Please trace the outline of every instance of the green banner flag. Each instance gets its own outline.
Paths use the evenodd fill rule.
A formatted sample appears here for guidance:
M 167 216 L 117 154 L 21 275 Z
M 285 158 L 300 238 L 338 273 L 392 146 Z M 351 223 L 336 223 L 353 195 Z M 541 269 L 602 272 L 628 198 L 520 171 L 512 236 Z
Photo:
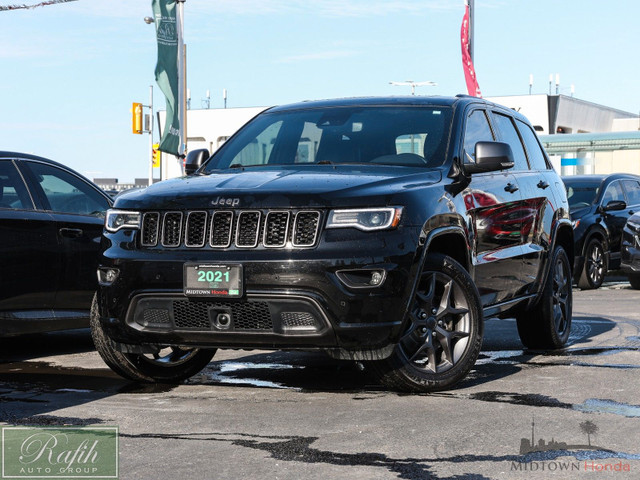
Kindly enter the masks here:
M 180 129 L 178 107 L 178 68 L 177 64 L 178 46 L 176 10 L 176 0 L 152 0 L 152 7 L 154 15 L 157 36 L 158 56 L 155 72 L 156 82 L 165 96 L 166 102 L 166 118 L 165 125 L 158 150 L 178 156 L 180 143 Z

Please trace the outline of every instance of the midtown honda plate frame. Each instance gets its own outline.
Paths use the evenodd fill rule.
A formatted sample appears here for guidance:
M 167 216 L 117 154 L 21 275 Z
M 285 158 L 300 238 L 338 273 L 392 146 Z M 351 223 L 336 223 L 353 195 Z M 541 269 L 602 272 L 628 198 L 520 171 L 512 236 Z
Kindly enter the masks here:
M 243 268 L 241 264 L 218 264 L 184 263 L 184 278 L 183 291 L 186 296 L 195 297 L 232 298 L 242 298 L 244 293 L 243 290 Z

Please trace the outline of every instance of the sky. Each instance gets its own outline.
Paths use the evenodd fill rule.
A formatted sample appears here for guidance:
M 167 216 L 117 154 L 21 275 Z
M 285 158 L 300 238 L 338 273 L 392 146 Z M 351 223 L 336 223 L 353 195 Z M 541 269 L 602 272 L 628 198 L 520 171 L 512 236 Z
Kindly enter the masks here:
M 410 94 L 410 87 L 390 86 L 389 81 L 436 81 L 436 87 L 417 87 L 417 95 L 453 95 L 466 92 L 461 58 L 460 29 L 465 7 L 462 0 L 185 0 L 185 41 L 187 45 L 187 85 L 191 92 L 191 108 L 202 108 L 207 89 L 211 92 L 211 108 L 223 107 L 222 90 L 228 90 L 228 107 L 268 106 L 313 99 Z M 27 10 L 0 11 L 0 150 L 32 153 L 64 163 L 88 177 L 116 177 L 122 183 L 148 177 L 149 147 L 148 135 L 131 134 L 131 102 L 149 103 L 149 85 L 154 85 L 154 107 L 164 110 L 164 98 L 154 80 L 156 57 L 155 28 L 142 20 L 152 14 L 150 0 L 81 0 Z M 640 63 L 638 59 L 640 4 L 637 0 L 475 0 L 475 68 L 483 96 L 520 95 L 529 94 L 529 76 L 534 75 L 533 93 L 549 93 L 549 74 L 560 75 L 560 93 L 569 95 L 573 84 L 577 98 L 635 113 L 640 112 Z M 0 0 L 0 6 L 36 3 L 40 0 Z

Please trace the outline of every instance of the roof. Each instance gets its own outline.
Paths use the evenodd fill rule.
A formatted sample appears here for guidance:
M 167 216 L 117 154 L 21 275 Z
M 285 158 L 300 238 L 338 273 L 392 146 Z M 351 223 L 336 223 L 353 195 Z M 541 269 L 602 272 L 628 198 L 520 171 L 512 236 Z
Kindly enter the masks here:
M 640 131 L 629 131 L 627 132 L 589 133 L 567 134 L 541 135 L 539 138 L 544 147 L 549 154 L 559 154 L 567 152 L 583 150 L 588 151 L 610 151 L 628 149 L 640 149 Z
M 631 179 L 640 180 L 640 176 L 632 174 L 626 173 L 615 173 L 613 174 L 594 174 L 576 175 L 562 176 L 563 182 L 590 182 L 597 181 L 601 182 L 607 180 L 627 179 Z

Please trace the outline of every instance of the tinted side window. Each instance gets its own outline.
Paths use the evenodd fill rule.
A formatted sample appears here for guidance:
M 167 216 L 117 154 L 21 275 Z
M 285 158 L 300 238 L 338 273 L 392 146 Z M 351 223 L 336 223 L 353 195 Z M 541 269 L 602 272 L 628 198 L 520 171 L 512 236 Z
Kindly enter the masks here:
M 602 205 L 607 205 L 611 201 L 626 201 L 622 188 L 621 182 L 615 181 L 609 185 L 605 191 L 602 202 Z
M 20 175 L 11 160 L 0 160 L 0 208 L 7 209 L 33 209 L 33 205 L 25 185 Z
M 639 182 L 630 180 L 623 181 L 625 191 L 626 191 L 629 206 L 630 205 L 640 205 L 640 186 Z
M 474 110 L 468 117 L 466 123 L 464 141 L 465 161 L 466 163 L 475 162 L 475 146 L 478 141 L 495 141 L 488 119 L 484 110 Z
M 79 178 L 59 168 L 36 162 L 29 162 L 29 167 L 39 183 L 50 206 L 50 210 L 56 212 L 98 216 L 102 216 L 109 205 L 107 200 L 94 188 Z
M 534 131 L 526 124 L 518 120 L 517 121 L 517 125 L 526 147 L 530 166 L 534 170 L 548 170 L 549 168 L 546 162 L 544 154 Z
M 507 116 L 498 113 L 492 112 L 492 117 L 500 138 L 500 140 L 510 145 L 514 156 L 514 170 L 527 170 L 529 169 L 524 148 L 511 118 Z

